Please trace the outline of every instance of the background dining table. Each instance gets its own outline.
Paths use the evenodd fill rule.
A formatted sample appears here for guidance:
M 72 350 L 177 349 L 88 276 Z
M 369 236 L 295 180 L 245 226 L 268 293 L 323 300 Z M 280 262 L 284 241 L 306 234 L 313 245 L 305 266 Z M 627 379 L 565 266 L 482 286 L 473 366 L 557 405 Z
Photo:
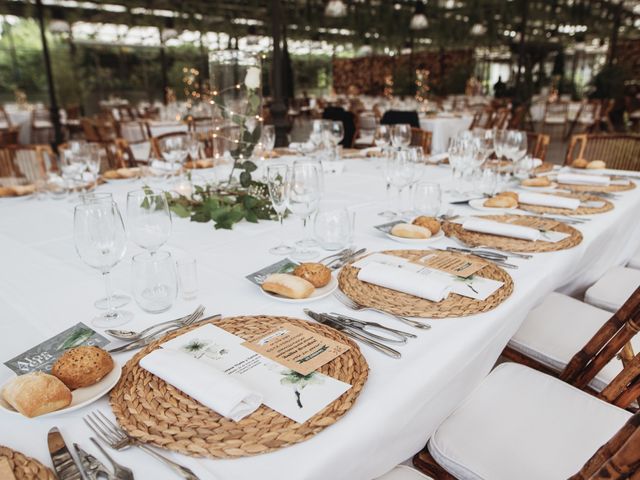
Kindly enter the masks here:
M 616 197 L 614 209 L 576 227 L 585 235 L 582 243 L 566 251 L 535 254 L 532 260 L 509 259 L 520 268 L 508 271 L 515 283 L 513 294 L 493 311 L 466 317 L 429 320 L 431 331 L 412 330 L 419 337 L 400 348 L 402 359 L 395 360 L 361 345 L 371 371 L 359 399 L 343 418 L 308 441 L 267 454 L 233 459 L 202 459 L 166 452 L 169 456 L 193 469 L 202 479 L 321 480 L 371 480 L 420 451 L 432 432 L 485 377 L 529 310 L 553 290 L 578 295 L 612 266 L 624 264 L 640 245 L 640 223 L 636 220 L 640 202 L 640 187 Z M 92 303 L 103 294 L 101 275 L 84 264 L 73 249 L 73 210 L 78 196 L 59 200 L 48 198 L 0 199 L 0 253 L 2 272 L 0 279 L 0 348 L 3 362 L 77 322 L 89 323 L 96 312 Z M 266 314 L 304 318 L 303 306 L 319 311 L 349 312 L 333 297 L 302 305 L 283 303 L 266 297 L 244 276 L 281 259 L 267 252 L 280 239 L 278 222 L 239 223 L 231 230 L 215 230 L 212 224 L 173 218 L 173 233 L 166 247 L 175 257 L 194 256 L 198 261 L 199 295 L 194 301 L 178 299 L 171 310 L 155 315 L 145 313 L 133 302 L 125 307 L 136 315 L 127 328 L 137 329 L 190 312 L 201 302 L 210 314 L 237 315 Z M 354 244 L 375 251 L 412 248 L 391 240 L 373 227 L 386 221 L 377 213 L 385 209 L 382 161 L 375 159 L 348 160 L 342 174 L 325 174 L 325 199 L 340 200 L 356 213 Z M 52 426 L 58 426 L 66 440 L 91 447 L 89 430 L 81 418 L 96 408 L 112 417 L 107 397 L 72 413 L 29 419 L 0 410 L 0 443 L 50 464 L 45 435 Z M 167 468 L 137 449 L 113 453 L 117 461 L 132 468 L 137 478 L 175 478 Z M 125 259 L 113 270 L 113 284 L 119 291 L 130 292 L 132 255 L 141 250 L 130 243 Z M 126 219 L 125 192 L 141 187 L 141 181 L 119 180 L 100 186 L 99 191 L 112 192 Z M 444 166 L 424 166 L 423 179 L 440 183 L 445 189 L 452 184 L 450 169 Z M 293 216 L 284 222 L 288 243 L 302 237 L 301 221 Z M 411 329 L 376 313 L 359 313 L 355 316 L 402 329 Z M 0 366 L 0 385 L 13 375 L 6 367 Z M 458 243 L 445 237 L 432 245 L 441 248 Z M 454 211 L 463 214 L 479 213 L 458 204 Z M 123 365 L 132 355 L 127 353 L 114 356 Z M 208 177 L 207 170 L 193 176 Z

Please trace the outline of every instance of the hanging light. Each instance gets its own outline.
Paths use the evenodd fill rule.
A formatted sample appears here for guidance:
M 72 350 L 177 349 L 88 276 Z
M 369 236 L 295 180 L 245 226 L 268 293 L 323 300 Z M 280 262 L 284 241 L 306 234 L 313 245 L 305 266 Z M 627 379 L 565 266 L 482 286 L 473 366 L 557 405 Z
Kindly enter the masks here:
M 473 36 L 480 36 L 484 35 L 487 31 L 487 27 L 480 23 L 475 23 L 472 27 L 469 33 Z
M 347 14 L 347 5 L 341 0 L 329 0 L 326 6 L 325 11 L 325 16 L 330 17 L 336 18 L 345 17 Z
M 417 0 L 415 10 L 410 22 L 410 30 L 422 30 L 428 28 L 428 22 L 427 18 L 425 14 L 425 8 L 424 4 L 421 0 Z

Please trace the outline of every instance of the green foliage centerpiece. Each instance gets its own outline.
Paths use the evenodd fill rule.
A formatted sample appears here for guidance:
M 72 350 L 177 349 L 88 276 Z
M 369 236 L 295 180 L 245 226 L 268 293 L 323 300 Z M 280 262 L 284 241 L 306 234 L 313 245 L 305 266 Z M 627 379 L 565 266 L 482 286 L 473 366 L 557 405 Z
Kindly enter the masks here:
M 248 53 L 236 50 L 223 50 L 209 53 L 210 88 L 207 96 L 212 109 L 213 123 L 212 143 L 217 156 L 221 152 L 233 159 L 233 168 L 228 179 L 215 185 L 194 186 L 189 195 L 172 196 L 170 203 L 171 210 L 180 217 L 190 217 L 191 221 L 204 222 L 213 221 L 216 229 L 222 228 L 229 229 L 236 223 L 244 219 L 254 223 L 261 219 L 272 219 L 275 215 L 269 199 L 267 185 L 252 178 L 251 174 L 257 167 L 251 160 L 255 146 L 260 142 L 262 127 L 261 62 L 259 57 Z M 239 170 L 238 182 L 233 175 Z

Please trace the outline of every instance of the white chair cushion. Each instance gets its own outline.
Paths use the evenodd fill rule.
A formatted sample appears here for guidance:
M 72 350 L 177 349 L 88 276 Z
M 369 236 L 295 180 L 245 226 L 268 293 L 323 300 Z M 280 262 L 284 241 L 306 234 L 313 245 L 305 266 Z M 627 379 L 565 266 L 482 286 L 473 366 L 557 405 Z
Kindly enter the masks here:
M 640 269 L 640 248 L 633 256 L 630 260 L 627 265 L 628 267 L 636 269 Z
M 398 465 L 390 471 L 383 475 L 377 478 L 376 480 L 432 480 L 431 478 L 412 468 L 408 466 L 404 465 Z
M 600 308 L 613 312 L 617 311 L 631 295 L 640 284 L 640 270 L 623 267 L 614 267 L 608 271 L 605 275 L 586 291 L 585 298 L 586 302 Z
M 519 329 L 509 343 L 511 348 L 559 372 L 565 368 L 569 361 L 593 336 L 597 331 L 611 316 L 611 312 L 606 311 L 564 295 L 555 292 L 547 296 L 541 304 L 530 312 Z M 622 362 L 617 358 L 613 358 L 599 373 L 590 384 L 596 391 L 601 391 L 623 368 Z M 640 338 L 636 336 L 632 341 L 635 351 L 640 351 Z
M 512 363 L 503 363 L 494 370 L 453 414 L 440 425 L 428 443 L 429 452 L 440 465 L 460 480 L 542 480 L 564 480 L 578 471 L 597 449 L 613 436 L 632 414 L 596 398 L 557 379 L 524 366 Z

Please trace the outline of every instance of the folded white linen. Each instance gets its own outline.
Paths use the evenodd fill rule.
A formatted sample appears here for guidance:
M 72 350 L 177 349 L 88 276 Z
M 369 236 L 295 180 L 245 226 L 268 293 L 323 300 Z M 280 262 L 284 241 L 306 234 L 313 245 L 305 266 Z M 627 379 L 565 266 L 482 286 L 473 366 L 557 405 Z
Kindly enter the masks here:
M 141 359 L 139 364 L 143 368 L 192 397 L 199 402 L 220 414 L 237 422 L 257 409 L 262 404 L 262 396 L 246 387 L 238 380 L 193 357 L 185 352 L 161 348 L 155 350 Z
M 362 267 L 357 275 L 359 280 L 436 302 L 446 299 L 451 291 L 451 286 L 440 277 L 436 279 L 427 275 L 388 265 L 372 262 Z
M 151 163 L 151 167 L 159 170 L 168 171 L 174 171 L 180 169 L 181 165 L 177 162 L 173 164 L 173 166 L 168 162 L 157 160 L 153 160 Z
M 465 230 L 515 238 L 533 241 L 540 239 L 541 234 L 539 230 L 533 228 L 509 224 L 478 218 L 471 218 L 464 221 L 462 226 Z
M 575 210 L 580 206 L 580 199 L 563 197 L 559 196 L 525 192 L 519 194 L 519 202 L 525 204 L 542 206 Z
M 559 173 L 557 179 L 558 182 L 562 184 L 568 184 L 606 186 L 610 185 L 610 178 L 606 176 L 598 175 L 577 174 L 569 173 Z

